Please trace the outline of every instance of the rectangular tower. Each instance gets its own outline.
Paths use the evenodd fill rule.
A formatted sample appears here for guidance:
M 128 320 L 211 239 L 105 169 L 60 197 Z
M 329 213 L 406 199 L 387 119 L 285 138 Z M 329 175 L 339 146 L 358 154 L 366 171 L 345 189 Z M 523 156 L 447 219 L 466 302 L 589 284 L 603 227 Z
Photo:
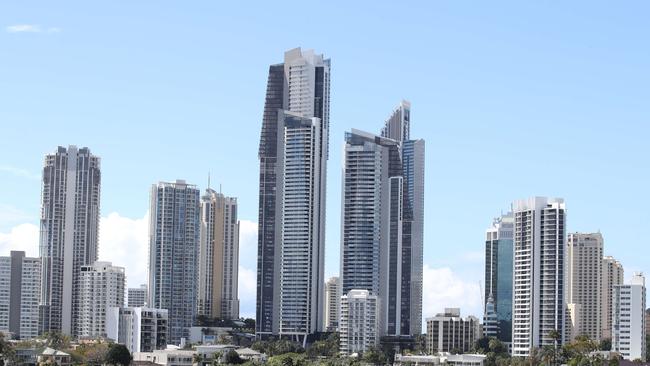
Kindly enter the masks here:
M 239 244 L 239 222 L 237 218 L 237 198 L 228 197 L 209 188 L 201 198 L 200 231 L 198 289 L 197 314 L 212 318 L 227 319 L 239 319 L 238 282 Z
M 323 323 L 323 286 L 325 229 L 326 165 L 328 156 L 330 61 L 310 50 L 306 51 L 296 48 L 285 53 L 284 64 L 270 66 L 259 151 L 260 168 L 256 334 L 261 338 L 273 335 L 287 336 L 305 342 L 308 335 L 321 330 Z
M 614 287 L 624 283 L 624 269 L 621 263 L 611 256 L 604 256 L 602 263 L 602 313 L 601 320 L 603 329 L 602 330 L 602 339 L 612 338 L 612 320 L 613 314 L 612 305 L 612 301 L 614 293 Z
M 579 309 L 570 323 L 575 324 L 572 334 L 579 335 L 587 335 L 591 340 L 599 341 L 602 333 L 602 283 L 603 239 L 601 233 L 569 233 L 567 243 L 567 263 L 568 267 L 567 302 L 573 308 Z
M 147 304 L 148 294 L 148 288 L 146 284 L 142 284 L 137 288 L 128 288 L 127 293 L 127 299 L 128 307 L 143 307 Z
M 100 198 L 100 183 L 101 177 L 99 157 L 92 155 L 87 147 L 79 149 L 74 145 L 67 148 L 59 147 L 56 153 L 46 155 L 43 169 L 40 229 L 40 256 L 42 263 L 42 272 L 40 322 L 42 332 L 59 331 L 69 335 L 77 335 L 77 321 L 79 317 L 79 274 L 82 266 L 94 263 L 97 259 Z
M 79 329 L 78 336 L 81 337 L 93 338 L 106 337 L 106 316 L 109 309 L 113 307 L 120 307 L 124 306 L 125 285 L 125 273 L 123 267 L 114 266 L 109 262 L 103 262 L 97 261 L 93 265 L 87 266 L 82 266 L 80 274 L 80 296 Z
M 645 327 L 646 305 L 646 294 L 645 279 L 642 273 L 635 273 L 629 284 L 621 285 L 615 285 L 613 289 L 612 306 L 613 310 L 612 321 L 612 350 L 620 353 L 623 358 L 627 360 L 632 361 L 636 359 L 645 360 L 646 356 L 646 338 Z
M 513 233 L 514 219 L 511 212 L 494 219 L 491 227 L 486 231 L 485 254 L 485 301 L 486 319 L 493 319 L 494 324 L 489 330 L 486 326 L 487 335 L 496 337 L 501 341 L 507 344 L 512 343 L 512 314 L 513 266 Z M 491 309 L 494 314 L 488 314 Z
M 25 251 L 11 251 L 9 257 L 0 257 L 0 332 L 10 334 L 13 339 L 30 339 L 38 336 L 40 287 L 41 281 L 41 259 L 25 257 Z
M 513 345 L 513 356 L 527 357 L 532 347 L 554 346 L 556 342 L 562 344 L 564 340 L 566 263 L 565 258 L 565 225 L 566 221 L 564 200 L 542 197 L 533 197 L 526 200 L 518 200 L 513 203 L 514 227 L 513 317 L 512 337 Z
M 196 187 L 181 180 L 172 183 L 162 182 L 152 186 L 151 195 L 149 244 L 149 306 L 158 309 L 167 309 L 169 318 L 168 339 L 171 344 L 178 344 L 183 337 L 189 338 L 189 329 L 192 325 L 196 314 L 199 235 L 199 208 L 200 192 Z
M 339 277 L 332 277 L 325 283 L 325 299 L 324 330 L 330 332 L 334 332 L 338 331 L 340 316 L 340 299 L 342 295 L 341 290 L 341 285 Z

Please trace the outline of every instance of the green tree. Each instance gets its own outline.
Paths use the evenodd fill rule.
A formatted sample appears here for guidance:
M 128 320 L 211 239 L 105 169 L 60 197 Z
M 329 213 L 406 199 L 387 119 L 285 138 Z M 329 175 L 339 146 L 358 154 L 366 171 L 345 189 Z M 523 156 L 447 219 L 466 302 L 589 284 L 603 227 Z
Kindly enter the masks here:
M 306 349 L 306 354 L 308 358 L 313 359 L 325 357 L 326 358 L 330 358 L 338 356 L 339 350 L 339 337 L 338 333 L 331 333 L 327 339 L 315 342 Z
M 370 347 L 363 352 L 362 359 L 365 362 L 374 365 L 383 365 L 387 363 L 387 358 L 385 353 L 380 349 L 376 347 Z
M 4 336 L 4 333 L 0 332 L 0 365 L 3 366 L 7 363 L 12 363 L 15 359 L 15 351 L 11 343 L 6 340 Z
M 70 348 L 70 337 L 60 332 L 54 331 L 50 332 L 47 332 L 42 335 L 42 339 L 44 337 L 46 346 L 50 347 L 57 350 L 65 350 Z
M 611 338 L 602 338 L 599 344 L 599 349 L 602 351 L 610 351 L 612 346 L 612 342 Z
M 226 352 L 224 356 L 224 363 L 225 363 L 229 365 L 238 365 L 244 362 L 240 357 L 238 353 L 234 350 L 229 350 L 231 351 Z
M 106 358 L 105 363 L 112 365 L 121 366 L 127 366 L 131 364 L 132 358 L 131 354 L 125 345 L 117 344 L 112 344 L 109 348 Z

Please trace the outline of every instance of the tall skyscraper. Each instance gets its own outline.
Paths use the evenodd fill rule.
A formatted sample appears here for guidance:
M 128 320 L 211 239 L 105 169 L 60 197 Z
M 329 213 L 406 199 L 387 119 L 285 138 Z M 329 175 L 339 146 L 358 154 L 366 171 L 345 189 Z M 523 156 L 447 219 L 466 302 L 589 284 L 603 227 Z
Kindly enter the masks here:
M 259 152 L 260 165 L 258 255 L 256 330 L 258 337 L 273 335 L 287 336 L 305 342 L 308 335 L 321 330 L 323 325 L 323 307 L 326 181 L 326 166 L 328 157 L 330 61 L 311 51 L 306 51 L 296 48 L 285 53 L 284 63 L 270 66 Z
M 342 235 L 341 258 L 342 292 L 346 294 L 353 289 L 366 290 L 379 298 L 378 312 L 379 316 L 378 336 L 410 336 L 421 333 L 422 290 L 423 208 L 424 174 L 424 140 L 409 140 L 410 120 L 410 103 L 402 102 L 387 121 L 381 137 L 354 129 L 346 134 L 345 141 L 342 198 Z
M 642 273 L 635 273 L 628 285 L 615 285 L 613 290 L 612 305 L 613 310 L 612 323 L 612 350 L 620 353 L 623 358 L 631 361 L 636 359 L 645 360 L 646 356 L 645 312 L 646 300 L 646 294 L 645 279 Z
M 390 138 L 398 142 L 401 152 L 404 190 L 403 197 L 402 239 L 401 256 L 401 293 L 399 297 L 401 312 L 394 332 L 391 331 L 391 319 L 388 320 L 388 334 L 401 335 L 418 335 L 422 333 L 422 298 L 423 264 L 424 204 L 424 181 L 425 143 L 423 139 L 410 139 L 411 104 L 407 101 L 402 101 L 386 122 L 381 132 L 382 137 Z
M 143 307 L 147 304 L 148 294 L 148 288 L 146 284 L 142 284 L 140 287 L 134 288 L 127 288 L 127 299 L 128 307 Z
M 41 259 L 25 257 L 25 251 L 11 251 L 9 257 L 0 257 L 0 332 L 11 335 L 14 339 L 28 339 L 38 337 L 40 288 L 41 280 Z
M 572 322 L 578 326 L 572 333 L 579 335 L 586 335 L 593 340 L 600 341 L 602 330 L 602 283 L 603 239 L 601 233 L 569 233 L 567 240 L 567 263 L 568 267 L 567 300 L 567 304 L 579 305 L 579 310 Z
M 486 231 L 485 254 L 485 303 L 486 318 L 494 316 L 495 327 L 487 330 L 495 332 L 489 336 L 497 337 L 501 341 L 507 344 L 512 343 L 512 321 L 513 259 L 513 237 L 514 219 L 511 212 L 494 219 L 492 226 Z
M 624 283 L 624 269 L 621 263 L 612 257 L 610 256 L 604 256 L 602 263 L 602 313 L 601 320 L 603 329 L 602 334 L 603 339 L 612 339 L 612 318 L 613 316 L 612 301 L 614 294 L 614 287 Z
M 125 273 L 123 267 L 114 266 L 109 262 L 96 261 L 93 265 L 87 266 L 82 266 L 80 274 L 80 296 L 79 329 L 78 336 L 95 338 L 100 337 L 106 337 L 106 315 L 108 310 L 113 307 L 120 307 L 124 306 L 125 285 Z
M 237 199 L 229 197 L 208 188 L 201 198 L 200 231 L 198 286 L 197 314 L 220 319 L 239 319 L 238 282 L 239 244 L 239 222 L 237 218 Z
M 513 203 L 514 227 L 513 318 L 512 340 L 513 344 L 513 356 L 528 356 L 531 347 L 554 346 L 556 341 L 549 335 L 556 330 L 561 336 L 559 343 L 563 342 L 565 327 L 565 301 L 566 275 L 565 230 L 566 216 L 564 200 L 542 197 L 534 197 L 526 200 L 518 200 Z
M 200 193 L 196 186 L 189 184 L 182 180 L 178 180 L 174 183 L 162 182 L 152 186 L 151 195 L 149 242 L 149 303 L 152 308 L 167 309 L 169 318 L 169 342 L 177 345 L 183 337 L 187 338 L 196 313 L 199 235 L 199 207 Z
M 69 335 L 76 335 L 78 330 L 79 308 L 79 274 L 82 266 L 92 264 L 97 260 L 98 246 L 98 232 L 100 208 L 100 185 L 101 177 L 99 157 L 92 155 L 87 147 L 78 149 L 75 145 L 67 148 L 59 147 L 56 153 L 46 155 L 43 169 L 40 229 L 40 256 L 42 263 L 42 272 L 40 318 L 41 332 L 59 331 Z
M 327 331 L 334 332 L 338 331 L 340 316 L 340 300 L 342 295 L 341 290 L 341 285 L 339 277 L 332 277 L 325 283 L 325 300 L 324 329 Z

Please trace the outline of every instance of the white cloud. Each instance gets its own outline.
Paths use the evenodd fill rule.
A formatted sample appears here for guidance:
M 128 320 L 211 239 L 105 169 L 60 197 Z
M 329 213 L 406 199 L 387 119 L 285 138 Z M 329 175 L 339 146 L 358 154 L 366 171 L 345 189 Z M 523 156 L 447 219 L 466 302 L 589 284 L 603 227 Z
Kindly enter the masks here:
M 113 265 L 125 267 L 128 285 L 130 287 L 137 287 L 141 284 L 147 283 L 148 249 L 148 234 L 149 216 L 148 212 L 141 218 L 137 219 L 133 219 L 121 216 L 116 211 L 101 219 L 99 237 L 99 260 L 112 262 Z
M 39 25 L 31 24 L 17 24 L 19 25 L 15 25 L 7 26 L 6 28 L 7 32 L 12 33 L 38 33 L 42 31 L 41 27 Z
M 423 269 L 423 318 L 434 316 L 438 313 L 442 312 L 447 307 L 459 307 L 463 315 L 472 315 L 482 318 L 481 294 L 480 285 L 476 283 L 467 282 L 462 279 L 449 268 L 431 268 L 426 264 Z
M 9 165 L 0 165 L 0 172 L 5 172 L 13 175 L 17 177 L 25 178 L 35 180 L 40 180 L 40 175 L 36 174 L 33 173 L 27 170 L 19 168 Z
M 61 28 L 57 27 L 53 27 L 43 28 L 39 25 L 35 24 L 18 24 L 16 25 L 11 25 L 6 27 L 6 31 L 9 33 L 57 33 L 61 32 Z
M 9 227 L 13 226 L 19 223 L 22 223 L 34 221 L 35 217 L 15 207 L 10 205 L 0 204 L 0 228 L 5 229 Z
M 18 250 L 26 252 L 26 256 L 33 257 L 37 257 L 39 250 L 38 246 L 39 238 L 39 228 L 35 224 L 25 223 L 16 226 L 11 229 L 9 233 L 0 233 L 0 255 L 7 256 L 11 250 Z
M 251 318 L 255 318 L 256 298 L 256 280 L 257 276 L 255 270 L 251 270 L 241 265 L 239 267 L 239 278 L 238 287 L 240 303 L 240 317 Z

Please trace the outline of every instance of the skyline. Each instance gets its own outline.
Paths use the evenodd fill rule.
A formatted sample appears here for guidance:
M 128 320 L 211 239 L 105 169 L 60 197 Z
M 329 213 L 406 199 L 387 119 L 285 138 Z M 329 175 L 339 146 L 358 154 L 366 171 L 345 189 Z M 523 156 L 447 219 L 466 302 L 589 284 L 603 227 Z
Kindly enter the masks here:
M 127 254 L 111 253 L 108 241 L 123 249 L 126 243 L 139 243 L 144 229 L 146 244 L 148 188 L 157 182 L 184 179 L 204 190 L 209 172 L 214 186 L 221 184 L 224 192 L 239 199 L 242 224 L 242 252 L 256 247 L 257 206 L 257 148 L 268 64 L 279 63 L 283 51 L 299 46 L 325 53 L 333 67 L 325 279 L 338 273 L 342 132 L 357 128 L 374 133 L 402 98 L 413 102 L 413 135 L 426 139 L 425 277 L 452 273 L 455 277 L 443 287 L 450 294 L 449 306 L 460 306 L 463 313 L 479 315 L 484 236 L 493 218 L 507 211 L 512 201 L 536 195 L 563 197 L 567 204 L 567 231 L 603 232 L 606 255 L 613 255 L 626 268 L 626 280 L 634 270 L 650 270 L 637 254 L 645 248 L 648 198 L 643 193 L 648 184 L 646 141 L 650 131 L 647 125 L 648 75 L 642 71 L 649 57 L 633 51 L 648 33 L 637 8 L 608 9 L 567 4 L 560 15 L 548 5 L 518 5 L 524 19 L 508 19 L 489 7 L 477 9 L 448 4 L 411 10 L 413 21 L 392 33 L 380 28 L 392 10 L 382 4 L 370 11 L 369 34 L 353 39 L 366 42 L 341 42 L 346 32 L 305 30 L 305 34 L 291 35 L 290 28 L 278 24 L 259 40 L 252 39 L 270 22 L 264 21 L 243 33 L 239 41 L 223 36 L 239 18 L 228 20 L 216 12 L 178 9 L 176 35 L 161 28 L 158 18 L 144 16 L 145 5 L 134 5 L 133 13 L 124 15 L 127 24 L 140 24 L 142 34 L 122 33 L 113 44 L 102 33 L 122 9 L 107 5 L 105 18 L 82 7 L 73 9 L 69 16 L 53 10 L 50 3 L 35 11 L 2 5 L 0 46 L 15 57 L 0 59 L 1 148 L 0 249 L 7 255 L 6 236 L 15 227 L 23 228 L 33 242 L 33 227 L 20 224 L 38 225 L 41 159 L 60 145 L 86 146 L 102 159 L 102 192 L 99 258 L 127 268 L 128 287 L 136 287 L 143 268 L 133 268 Z M 5 29 L 26 22 L 61 29 L 57 32 L 9 32 Z M 205 51 L 200 45 L 212 36 L 230 53 Z M 242 315 L 254 315 L 254 298 L 245 304 L 247 292 L 242 291 Z M 400 56 L 390 45 L 403 44 L 415 57 Z M 556 21 L 557 30 L 540 27 L 545 16 Z M 243 277 L 256 268 L 242 255 Z M 251 18 L 259 20 L 268 8 L 251 9 Z M 432 299 L 425 299 L 424 318 L 443 310 L 426 308 Z M 174 9 L 155 9 L 155 15 L 172 17 Z M 428 53 L 420 46 L 431 38 L 435 47 Z M 521 167 L 509 181 L 506 166 Z M 222 144 L 204 144 L 209 136 L 217 136 Z M 339 21 L 352 26 L 352 18 L 343 13 Z M 372 55 L 372 64 L 357 62 Z M 245 229 L 253 240 L 245 243 Z M 470 296 L 468 303 L 452 303 Z M 550 172 L 539 178 L 538 169 Z M 536 36 L 534 47 L 526 41 Z M 186 57 L 170 54 L 187 51 Z M 524 182 L 520 177 L 538 177 Z M 197 39 L 186 46 L 185 39 Z M 430 15 L 435 21 L 423 22 Z

